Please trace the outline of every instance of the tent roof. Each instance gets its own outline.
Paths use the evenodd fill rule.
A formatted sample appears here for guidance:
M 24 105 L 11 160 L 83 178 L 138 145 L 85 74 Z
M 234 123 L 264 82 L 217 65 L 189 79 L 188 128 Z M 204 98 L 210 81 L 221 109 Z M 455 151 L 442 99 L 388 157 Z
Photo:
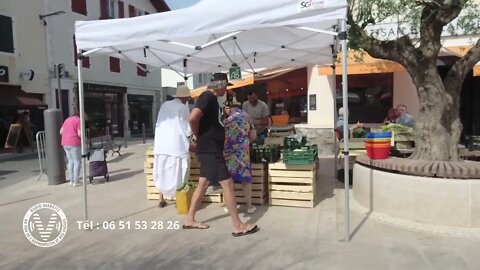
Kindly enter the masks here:
M 334 36 L 339 19 L 345 19 L 347 4 L 346 0 L 303 1 L 281 0 L 245 0 L 236 2 L 221 0 L 203 0 L 189 8 L 131 18 L 93 21 L 77 21 L 75 27 L 77 48 L 86 51 L 92 50 L 96 53 L 109 55 L 149 65 L 149 69 L 163 67 L 186 73 L 214 72 L 227 70 L 234 62 L 245 70 L 256 70 L 269 67 L 305 66 L 311 64 L 332 63 L 332 46 L 335 42 Z M 184 69 L 184 59 L 188 60 Z

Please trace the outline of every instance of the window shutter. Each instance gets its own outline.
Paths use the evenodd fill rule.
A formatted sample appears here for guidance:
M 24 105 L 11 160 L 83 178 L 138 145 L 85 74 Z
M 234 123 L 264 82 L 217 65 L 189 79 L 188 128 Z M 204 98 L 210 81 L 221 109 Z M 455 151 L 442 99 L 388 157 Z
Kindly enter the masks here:
M 119 19 L 120 18 L 124 18 L 125 16 L 125 12 L 124 5 L 123 1 L 118 1 Z
M 131 5 L 129 5 L 129 17 L 136 17 L 136 14 L 135 7 Z
M 139 67 L 138 66 L 140 66 L 144 69 L 146 70 L 147 68 L 146 64 L 144 64 L 138 63 L 137 69 L 137 75 L 142 77 L 146 77 L 147 76 L 147 72 L 143 70 Z
M 90 61 L 89 57 L 83 57 L 82 62 L 82 67 L 85 68 L 90 68 Z
M 120 59 L 115 57 L 110 57 L 110 71 L 113 72 L 119 73 L 121 72 L 120 65 Z
M 74 59 L 74 63 L 76 67 L 77 65 L 77 48 L 75 39 L 75 35 L 73 35 L 73 39 Z M 89 57 L 83 57 L 82 62 L 82 67 L 85 68 L 90 68 L 90 62 Z
M 86 16 L 87 14 L 87 5 L 86 1 L 88 0 L 71 0 L 71 3 L 72 11 L 77 13 L 82 14 Z
M 100 19 L 107 19 L 109 18 L 108 11 L 108 0 L 100 0 Z

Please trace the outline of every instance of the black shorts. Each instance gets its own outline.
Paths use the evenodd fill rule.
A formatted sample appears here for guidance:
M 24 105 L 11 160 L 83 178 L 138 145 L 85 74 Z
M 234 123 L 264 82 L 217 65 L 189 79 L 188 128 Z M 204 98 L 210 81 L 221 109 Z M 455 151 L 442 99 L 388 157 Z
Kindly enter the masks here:
M 226 180 L 231 178 L 224 158 L 223 153 L 198 153 L 197 156 L 200 163 L 200 176 L 205 178 L 213 185 L 217 185 L 221 181 Z

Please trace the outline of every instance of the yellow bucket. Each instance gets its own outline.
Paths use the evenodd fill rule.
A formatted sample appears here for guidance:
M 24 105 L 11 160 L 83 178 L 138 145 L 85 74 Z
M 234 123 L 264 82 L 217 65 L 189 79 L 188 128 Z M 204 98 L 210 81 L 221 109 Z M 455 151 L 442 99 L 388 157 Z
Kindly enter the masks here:
M 195 188 L 191 188 L 186 191 L 184 190 L 176 191 L 176 205 L 177 213 L 183 215 L 187 214 L 190 206 L 191 204 L 192 197 L 195 190 Z

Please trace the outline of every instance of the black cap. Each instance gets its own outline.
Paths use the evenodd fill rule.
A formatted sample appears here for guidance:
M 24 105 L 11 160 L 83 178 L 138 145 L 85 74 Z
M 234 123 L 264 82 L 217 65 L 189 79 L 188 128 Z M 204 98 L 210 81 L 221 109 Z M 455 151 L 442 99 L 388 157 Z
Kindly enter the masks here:
M 214 73 L 212 77 L 212 81 L 218 81 L 225 80 L 227 82 L 228 86 L 231 86 L 234 85 L 228 82 L 228 78 L 227 74 L 223 73 Z

